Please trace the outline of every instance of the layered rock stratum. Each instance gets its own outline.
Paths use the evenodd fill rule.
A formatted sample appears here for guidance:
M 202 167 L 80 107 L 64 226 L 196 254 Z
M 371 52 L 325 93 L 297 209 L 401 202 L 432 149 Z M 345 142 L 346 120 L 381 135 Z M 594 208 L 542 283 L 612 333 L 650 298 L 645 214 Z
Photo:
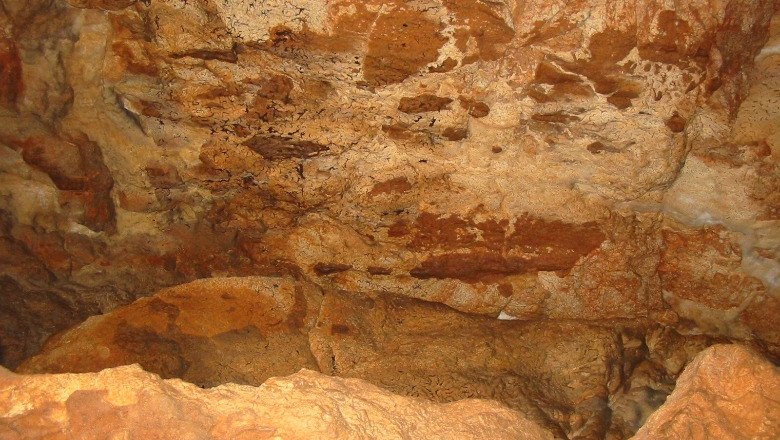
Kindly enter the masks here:
M 717 342 L 738 342 L 775 363 L 780 359 L 780 57 L 780 3 L 776 0 L 575 0 L 265 0 L 1 0 L 0 5 L 0 365 L 26 372 L 86 372 L 135 363 L 166 378 L 180 378 L 208 387 L 230 382 L 254 385 L 307 368 L 331 375 L 359 378 L 400 394 L 447 402 L 469 397 L 495 399 L 560 437 L 628 438 L 671 392 L 683 368 L 702 350 Z
M 21 376 L 0 368 L 0 437 L 10 440 L 36 438 L 116 438 L 283 439 L 428 439 L 552 439 L 553 435 L 516 412 L 490 401 L 468 400 L 445 404 L 398 396 L 360 380 L 335 378 L 304 370 L 286 377 L 270 379 L 258 388 L 231 384 L 205 390 L 176 379 L 163 380 L 135 366 L 124 366 L 95 373 Z M 639 432 L 634 439 L 775 439 L 780 433 L 780 406 L 776 398 L 780 385 L 778 369 L 751 351 L 737 345 L 717 345 L 702 352 L 683 373 L 674 393 Z
M 0 437 L 10 440 L 38 438 L 59 439 L 143 438 L 148 439 L 190 438 L 197 439 L 367 439 L 448 438 L 552 440 L 552 435 L 515 412 L 488 401 L 470 400 L 446 404 L 436 404 L 422 400 L 401 397 L 356 379 L 333 378 L 305 370 L 284 378 L 271 379 L 258 388 L 231 384 L 205 390 L 179 380 L 163 380 L 135 366 L 127 366 L 90 374 L 19 376 L 0 369 Z
M 104 315 L 92 317 L 81 324 L 50 339 L 39 354 L 25 361 L 16 371 L 23 374 L 98 372 L 107 368 L 136 364 L 165 378 L 180 378 L 205 388 L 230 382 L 258 386 L 272 377 L 293 374 L 303 367 L 333 376 L 358 378 L 401 395 L 445 403 L 472 398 L 491 399 L 517 411 L 558 438 L 629 438 L 662 403 L 675 387 L 675 379 L 697 354 L 718 340 L 704 336 L 684 335 L 649 321 L 612 321 L 606 322 L 497 320 L 490 317 L 464 314 L 446 306 L 405 297 L 382 295 L 364 296 L 341 292 L 320 292 L 311 285 L 302 285 L 287 277 L 243 277 L 204 279 L 165 290 Z M 748 366 L 756 356 L 743 359 Z

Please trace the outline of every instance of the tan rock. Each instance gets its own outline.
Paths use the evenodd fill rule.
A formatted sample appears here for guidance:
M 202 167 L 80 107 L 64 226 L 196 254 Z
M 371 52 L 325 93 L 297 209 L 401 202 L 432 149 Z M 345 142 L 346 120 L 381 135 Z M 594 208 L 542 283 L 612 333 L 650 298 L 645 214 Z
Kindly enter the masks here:
M 415 1 L 197 0 L 5 0 L 0 11 L 0 289 L 0 363 L 14 367 L 38 350 L 47 336 L 173 285 L 210 277 L 260 276 L 364 296 L 391 294 L 443 304 L 463 312 L 495 317 L 545 321 L 538 328 L 599 329 L 592 339 L 571 337 L 574 361 L 610 334 L 642 347 L 648 334 L 619 323 L 683 332 L 686 338 L 734 338 L 780 355 L 777 323 L 780 249 L 777 101 L 777 0 L 606 1 L 424 0 Z M 211 346 L 226 330 L 220 349 L 253 356 L 259 334 L 236 334 L 233 323 L 205 333 L 181 334 L 180 323 L 146 302 L 113 361 L 141 363 L 166 375 L 193 373 L 192 381 L 259 380 L 271 372 L 194 373 L 183 358 L 216 363 L 193 351 L 185 356 L 172 347 Z M 633 431 L 689 358 L 687 350 L 675 350 L 672 362 L 647 351 L 636 359 L 641 378 L 633 382 L 625 355 L 622 409 L 647 404 L 635 418 L 625 409 L 623 435 Z M 556 416 L 572 433 L 589 423 L 571 415 L 589 384 L 553 400 L 567 409 Z M 213 311 L 252 329 L 267 326 L 197 295 Z M 560 343 L 541 330 L 528 345 Z M 341 335 L 320 344 L 347 354 Z M 597 381 L 601 385 L 606 367 L 594 361 Z M 300 325 L 291 345 L 306 346 Z
M 50 339 L 42 353 L 24 363 L 20 371 L 90 371 L 136 362 L 157 373 L 209 386 L 231 381 L 255 384 L 306 367 L 364 379 L 403 394 L 443 401 L 475 396 L 496 399 L 565 437 L 629 437 L 671 390 L 671 384 L 694 355 L 717 339 L 739 339 L 777 357 L 780 351 L 777 321 L 780 247 L 777 100 L 777 0 L 610 1 L 357 1 L 5 0 L 0 11 L 0 296 L 0 363 L 14 367 L 36 352 L 48 335 L 81 324 Z M 161 288 L 201 278 L 244 276 L 191 283 L 133 302 Z
M 38 438 L 113 438 L 117 436 L 137 438 L 264 439 L 429 439 L 553 439 L 551 434 L 515 412 L 489 401 L 468 400 L 447 404 L 436 404 L 417 399 L 397 396 L 360 380 L 332 378 L 305 369 L 285 378 L 274 378 L 257 388 L 232 384 L 205 390 L 178 380 L 164 380 L 133 365 L 86 374 L 20 376 L 0 368 L 0 437 L 7 440 Z
M 652 415 L 633 439 L 639 440 L 648 439 L 776 439 L 780 434 L 780 403 L 776 400 L 780 392 L 780 374 L 778 368 L 754 352 L 738 345 L 718 345 L 701 352 L 685 370 L 678 380 L 674 392 L 667 398 L 666 403 Z
M 699 329 L 713 335 L 723 335 L 745 339 L 751 338 L 753 332 L 763 340 L 776 346 L 780 341 L 776 324 L 770 317 L 780 313 L 780 304 L 760 279 L 749 275 L 742 270 L 746 257 L 733 234 L 720 227 L 706 227 L 694 232 L 681 232 L 669 229 L 663 231 L 665 248 L 659 268 L 665 298 L 679 316 L 691 322 Z
M 325 296 L 316 327 L 310 334 L 311 347 L 321 371 L 333 375 L 360 378 L 402 395 L 422 397 L 439 402 L 447 402 L 472 397 L 494 399 L 522 413 L 561 436 L 572 438 L 603 437 L 609 427 L 608 399 L 621 385 L 621 374 L 617 366 L 622 363 L 617 333 L 606 328 L 577 323 L 503 321 L 464 314 L 440 305 L 401 297 L 358 297 L 353 294 L 330 293 Z
M 562 438 L 628 438 L 671 390 L 675 378 L 694 355 L 713 342 L 706 336 L 684 336 L 667 327 L 657 327 L 649 321 L 608 321 L 597 324 L 578 321 L 521 321 L 504 314 L 498 318 L 465 314 L 442 305 L 401 296 L 331 292 L 322 295 L 312 285 L 285 277 L 244 277 L 201 280 L 165 290 L 104 315 L 94 317 L 51 338 L 40 353 L 24 362 L 17 371 L 21 373 L 90 372 L 135 363 L 166 378 L 177 377 L 204 387 L 231 382 L 258 386 L 269 377 L 288 374 L 302 368 L 315 369 L 330 375 L 359 378 L 398 394 L 443 403 L 469 398 L 491 399 L 513 409 Z M 320 272 L 337 271 L 343 268 L 322 265 Z
M 48 341 L 42 353 L 23 363 L 18 370 L 25 373 L 48 372 L 90 372 L 112 367 L 137 363 L 147 370 L 166 378 L 177 377 L 202 386 L 211 386 L 228 382 L 259 385 L 269 377 L 290 374 L 302 368 L 317 368 L 309 349 L 307 331 L 314 325 L 321 295 L 313 286 L 286 278 L 245 277 L 202 280 L 165 290 L 150 298 L 144 298 L 106 315 L 96 316 Z

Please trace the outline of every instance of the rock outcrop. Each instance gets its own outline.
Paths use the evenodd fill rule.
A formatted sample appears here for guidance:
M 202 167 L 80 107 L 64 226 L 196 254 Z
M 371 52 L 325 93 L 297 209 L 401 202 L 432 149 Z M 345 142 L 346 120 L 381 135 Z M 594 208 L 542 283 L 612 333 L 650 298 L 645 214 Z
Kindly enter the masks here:
M 777 57 L 774 41 L 765 46 L 776 1 L 766 0 L 690 1 L 672 7 L 664 1 L 490 1 L 467 0 L 381 1 L 146 1 L 6 0 L 0 14 L 0 259 L 0 341 L 3 365 L 15 366 L 36 352 L 49 334 L 168 286 L 207 276 L 288 275 L 327 288 L 359 293 L 378 291 L 443 303 L 462 311 L 496 317 L 502 313 L 524 319 L 604 320 L 645 318 L 689 332 L 759 341 L 777 355 L 780 339 L 770 317 L 778 313 L 777 139 L 774 107 Z
M 519 414 L 490 401 L 470 400 L 447 404 L 436 404 L 417 399 L 400 397 L 359 380 L 332 378 L 307 370 L 282 378 L 274 378 L 257 388 L 232 384 L 205 390 L 179 380 L 164 380 L 135 366 L 128 366 L 87 374 L 19 376 L 0 368 L 0 437 L 9 440 L 22 440 L 42 438 L 71 439 L 138 438 L 151 439 L 189 438 L 230 440 L 235 439 L 499 439 L 553 440 L 552 435 Z
M 145 369 L 166 378 L 177 377 L 202 386 L 213 386 L 228 382 L 259 385 L 270 377 L 290 375 L 303 368 L 317 369 L 317 363 L 309 350 L 308 331 L 314 326 L 321 300 L 321 293 L 311 285 L 297 283 L 289 278 L 248 278 L 206 279 L 164 290 L 155 296 L 141 299 L 127 307 L 121 308 L 109 314 L 92 317 L 70 330 L 50 339 L 42 352 L 20 366 L 18 372 L 96 372 L 105 368 L 138 363 Z
M 135 366 L 125 366 L 94 373 L 47 375 L 17 375 L 0 368 L 0 437 L 10 440 L 36 438 L 111 438 L 118 435 L 134 438 L 198 438 L 370 439 L 419 438 L 552 439 L 554 435 L 519 414 L 494 402 L 470 399 L 444 404 L 398 396 L 357 379 L 333 378 L 306 369 L 287 377 L 270 379 L 258 388 L 232 384 L 204 390 L 176 379 L 163 380 Z M 665 439 L 773 439 L 780 435 L 780 406 L 776 398 L 780 389 L 780 371 L 753 351 L 737 345 L 717 345 L 700 353 L 681 375 L 674 392 L 634 438 L 638 440 Z
M 753 352 L 737 345 L 720 345 L 709 348 L 696 357 L 679 378 L 675 389 L 661 408 L 650 417 L 634 438 L 638 440 L 663 439 L 775 439 L 780 437 L 780 403 L 777 398 L 780 393 L 780 370 L 765 359 Z
M 633 435 L 670 392 L 684 367 L 702 350 L 717 342 L 737 342 L 778 363 L 780 357 L 780 156 L 780 0 L 524 0 L 3 0 L 0 4 L 0 365 L 24 372 L 93 372 L 134 362 L 159 375 L 208 387 L 230 382 L 253 385 L 306 368 L 327 374 L 358 378 L 400 394 L 447 402 L 469 397 L 495 399 L 560 437 L 624 439 Z
M 649 321 L 578 322 L 499 320 L 489 317 L 464 314 L 443 305 L 400 296 L 377 295 L 367 296 L 329 291 L 322 293 L 310 284 L 299 285 L 287 277 L 248 277 L 201 280 L 169 289 L 83 323 L 50 339 L 41 352 L 18 367 L 20 373 L 81 373 L 136 363 L 165 378 L 181 378 L 204 388 L 230 382 L 258 386 L 270 377 L 291 374 L 303 367 L 336 376 L 358 378 L 399 394 L 444 403 L 470 398 L 492 399 L 518 411 L 561 438 L 628 438 L 671 391 L 679 372 L 697 353 L 716 341 L 704 336 L 684 336 Z

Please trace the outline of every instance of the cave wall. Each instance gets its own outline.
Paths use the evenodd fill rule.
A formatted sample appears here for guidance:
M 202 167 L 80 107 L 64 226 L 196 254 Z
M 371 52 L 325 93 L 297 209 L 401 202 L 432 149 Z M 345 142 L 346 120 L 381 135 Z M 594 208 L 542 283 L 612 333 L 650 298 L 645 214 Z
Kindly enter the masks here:
M 36 352 L 48 335 L 165 287 L 211 276 L 274 275 L 304 280 L 327 291 L 380 292 L 445 304 L 457 310 L 506 319 L 650 320 L 684 332 L 751 341 L 778 355 L 780 205 L 777 19 L 771 21 L 776 0 L 689 1 L 637 0 L 521 1 L 433 0 L 400 1 L 3 0 L 0 13 L 0 364 L 13 367 Z
M 125 366 L 94 373 L 58 375 L 16 375 L 0 367 L 0 436 L 9 440 L 52 437 L 97 438 L 127 437 L 131 438 L 182 437 L 217 439 L 256 438 L 421 439 L 501 439 L 546 440 L 560 438 L 520 413 L 486 400 L 469 399 L 446 404 L 439 404 L 396 395 L 358 379 L 337 378 L 306 370 L 286 377 L 274 378 L 257 388 L 230 383 L 207 391 L 175 379 L 164 380 L 135 366 Z M 633 439 L 637 440 L 718 439 L 774 440 L 779 434 L 780 403 L 776 400 L 780 387 L 780 376 L 776 367 L 761 356 L 736 344 L 712 346 L 698 355 L 685 369 L 674 392 Z

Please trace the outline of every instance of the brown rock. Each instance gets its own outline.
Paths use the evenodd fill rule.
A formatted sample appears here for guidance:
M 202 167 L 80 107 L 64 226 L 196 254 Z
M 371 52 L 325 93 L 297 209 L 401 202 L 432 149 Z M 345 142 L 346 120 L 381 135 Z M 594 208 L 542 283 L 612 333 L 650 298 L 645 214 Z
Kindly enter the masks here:
M 143 133 L 124 146 L 116 132 L 102 138 L 101 148 L 109 148 L 111 173 L 120 181 L 116 191 L 128 223 L 160 235 L 174 223 L 202 223 L 205 209 L 190 209 L 232 197 L 230 186 L 262 183 L 253 202 L 265 218 L 242 211 L 226 213 L 233 225 L 261 224 L 260 230 L 293 224 L 301 213 L 316 210 L 339 213 L 344 227 L 378 239 L 377 247 L 393 254 L 395 244 L 383 241 L 383 226 L 394 221 L 381 213 L 409 209 L 419 200 L 447 205 L 437 212 L 464 215 L 490 200 L 509 197 L 506 212 L 496 212 L 495 218 L 510 220 L 526 212 L 538 218 L 564 218 L 573 225 L 601 219 L 604 209 L 621 200 L 633 200 L 669 183 L 684 157 L 685 146 L 654 132 L 646 139 L 633 140 L 675 113 L 687 119 L 698 105 L 695 86 L 707 73 L 695 66 L 666 74 L 678 64 L 656 65 L 627 57 L 633 48 L 657 40 L 661 46 L 678 49 L 679 35 L 665 24 L 672 15 L 651 5 L 641 11 L 616 5 L 613 14 L 590 8 L 606 19 L 582 22 L 582 26 L 599 25 L 587 38 L 567 19 L 594 5 L 572 2 L 560 15 L 549 17 L 540 3 L 515 12 L 500 4 L 470 4 L 449 1 L 418 8 L 394 3 L 346 4 L 324 10 L 302 8 L 300 20 L 289 21 L 271 3 L 261 15 L 271 21 L 253 20 L 239 3 L 219 6 L 192 3 L 180 8 L 163 1 L 110 14 L 105 32 L 112 40 L 105 64 L 107 76 L 123 102 L 137 103 L 134 114 Z M 370 204 L 344 193 L 350 188 L 367 195 L 361 176 L 375 175 L 382 161 L 354 162 L 347 156 L 376 157 L 377 149 L 368 146 L 384 126 L 393 142 L 388 151 L 388 168 L 410 163 L 417 188 L 382 198 L 382 203 Z M 161 146 L 182 138 L 182 149 L 164 156 L 183 181 L 181 192 L 194 195 L 188 200 L 165 191 L 144 191 L 132 177 L 134 164 L 126 152 L 145 142 Z M 760 28 L 766 3 L 735 2 L 723 15 L 724 23 L 706 18 L 709 4 L 698 2 L 674 12 L 674 19 L 690 23 L 691 47 L 705 48 L 707 36 L 740 17 Z M 384 49 L 395 54 L 377 62 L 406 57 L 416 67 L 386 96 L 372 95 L 359 85 L 367 59 Z M 417 116 L 391 115 L 393 124 L 380 114 L 402 98 L 425 96 L 471 96 L 463 108 L 441 112 L 443 120 L 416 120 Z M 452 146 L 438 147 L 446 138 L 463 141 L 466 151 L 480 143 L 502 145 L 503 177 L 464 157 L 461 165 L 446 165 L 443 158 L 456 156 Z M 528 108 L 522 115 L 506 113 L 521 96 L 512 96 L 509 90 L 534 90 L 566 108 Z M 601 113 L 602 98 L 619 106 L 642 101 L 639 115 L 658 114 L 660 119 L 638 128 L 628 112 Z M 535 122 L 529 136 L 546 145 L 528 145 L 515 133 L 501 132 L 502 118 Z M 195 152 L 213 171 L 233 176 L 227 180 L 195 177 L 194 167 L 174 162 L 192 160 Z M 569 157 L 561 151 L 586 151 L 597 139 L 615 154 Z M 657 81 L 663 95 L 676 98 L 654 104 L 641 85 Z M 133 215 L 169 212 L 175 209 L 189 214 L 141 222 Z M 399 49 L 408 37 L 416 43 L 436 43 L 434 52 Z M 205 126 L 214 142 L 202 146 L 203 135 L 190 132 L 189 120 Z M 469 69 L 425 74 L 426 68 L 448 62 Z M 32 78 L 48 90 L 67 89 L 50 78 Z M 412 21 L 408 35 L 391 29 L 395 19 Z M 601 114 L 609 121 L 590 126 L 582 114 Z M 478 119 L 466 138 L 461 130 L 467 114 Z M 245 142 L 261 152 L 255 159 L 236 146 Z M 78 83 L 74 89 L 93 92 L 100 81 Z M 59 49 L 74 67 L 81 61 L 64 46 Z M 588 54 L 572 65 L 565 56 L 575 50 Z M 443 156 L 413 157 L 423 146 Z M 95 11 L 79 11 L 98 24 L 104 17 Z M 419 38 L 415 31 L 429 29 L 437 38 Z M 592 204 L 583 200 L 597 194 L 607 201 Z M 645 15 L 664 25 L 657 29 L 644 22 Z M 50 19 L 54 12 L 39 8 L 32 12 Z M 537 159 L 512 155 L 541 150 Z M 327 76 L 327 93 L 314 92 Z M 544 57 L 535 52 L 534 44 L 546 46 Z M 29 93 L 29 101 L 54 102 Z M 21 11 L 9 6 L 9 15 L 21 17 Z M 176 30 L 177 23 L 187 23 L 185 34 Z M 230 201 L 228 210 L 248 204 Z M 570 209 L 571 201 L 591 207 Z M 741 42 L 755 51 L 753 39 Z M 492 79 L 486 83 L 477 77 L 484 73 Z M 287 61 L 307 68 L 290 69 Z M 514 191 L 519 181 L 528 189 Z M 279 255 L 277 259 L 295 259 L 290 255 Z M 145 149 L 146 160 L 156 155 Z M 24 38 L 43 38 L 41 32 Z M 499 70 L 518 65 L 518 71 Z M 479 58 L 485 65 L 469 65 Z M 449 22 L 458 29 L 445 31 Z M 299 159 L 312 161 L 305 168 Z M 604 97 L 593 96 L 596 87 Z M 85 106 L 74 111 L 74 120 Z
M 532 409 L 563 436 L 626 438 L 671 390 L 671 384 L 695 352 L 716 340 L 739 340 L 777 358 L 780 191 L 778 119 L 778 22 L 775 0 L 606 1 L 340 0 L 336 1 L 4 0 L 0 12 L 0 289 L 0 361 L 13 367 L 35 353 L 45 338 L 93 315 L 108 313 L 165 287 L 207 277 L 264 276 L 327 291 L 397 295 L 444 305 L 484 317 L 459 349 L 489 345 L 504 359 L 493 317 L 520 318 L 531 336 L 525 339 L 508 330 L 507 337 L 557 354 L 548 375 L 489 367 L 492 377 L 524 378 Z M 267 361 L 255 368 L 216 365 L 216 359 L 264 359 L 264 324 L 239 326 L 209 337 L 182 334 L 177 321 L 165 328 L 139 320 L 113 323 L 108 333 L 123 344 L 116 358 L 143 361 L 150 369 L 210 384 L 229 378 L 254 382 L 273 369 Z M 322 329 L 326 347 L 371 346 L 354 333 L 360 326 L 382 341 L 376 322 L 363 322 L 346 312 Z M 566 370 L 578 362 L 593 366 L 585 351 L 619 364 L 620 389 L 603 392 L 602 368 L 592 382 Z M 168 323 L 172 299 L 158 299 L 142 308 L 151 320 Z M 279 324 L 306 356 L 305 327 L 287 323 L 283 313 Z M 469 372 L 467 389 L 484 391 L 487 380 Z M 570 335 L 578 331 L 619 345 L 618 356 L 611 346 Z M 244 314 L 205 308 L 240 325 Z M 228 300 L 195 295 L 192 303 L 219 304 Z M 344 299 L 346 309 L 372 313 Z M 270 345 L 272 358 L 284 355 L 279 345 Z M 557 356 L 559 344 L 574 354 Z M 558 381 L 569 382 L 574 398 Z
M 363 76 L 368 83 L 374 86 L 381 86 L 401 82 L 410 76 L 417 73 L 428 63 L 436 60 L 439 50 L 447 40 L 440 34 L 440 25 L 427 18 L 419 11 L 400 8 L 379 16 L 376 20 L 369 38 L 368 50 L 363 61 Z
M 427 94 L 411 97 L 402 97 L 398 106 L 398 110 L 405 113 L 420 113 L 437 111 L 441 111 L 449 108 L 449 104 L 454 101 L 450 98 Z
M 587 150 L 594 154 L 599 154 L 604 152 L 613 153 L 621 151 L 615 148 L 607 146 L 598 141 L 592 143 L 587 146 Z
M 111 232 L 115 231 L 115 207 L 110 195 L 114 182 L 112 175 L 104 162 L 102 153 L 98 145 L 81 134 L 71 142 L 53 136 L 31 137 L 19 142 L 25 162 L 44 171 L 61 191 L 65 203 L 74 202 L 83 205 L 83 223 L 92 230 Z
M 462 107 L 467 110 L 472 117 L 477 118 L 482 118 L 489 115 L 490 111 L 490 107 L 486 103 L 479 101 L 472 100 L 461 96 L 459 97 L 459 101 Z
M 412 189 L 412 185 L 406 177 L 401 176 L 377 183 L 374 185 L 369 194 L 375 196 L 397 192 L 404 192 Z
M 452 141 L 459 141 L 463 140 L 467 138 L 469 134 L 468 129 L 464 128 L 447 127 L 442 134 L 447 140 Z
M 666 122 L 666 124 L 672 132 L 679 133 L 684 131 L 686 123 L 686 120 L 677 113 L 674 113 Z
M 164 380 L 133 365 L 88 374 L 20 376 L 0 368 L 0 437 L 11 440 L 43 437 L 55 432 L 65 432 L 76 438 L 98 437 L 105 438 L 121 435 L 143 438 L 163 437 L 168 438 L 195 437 L 219 439 L 311 438 L 332 439 L 342 438 L 373 439 L 429 438 L 458 439 L 465 437 L 477 439 L 553 439 L 552 435 L 521 415 L 490 401 L 470 400 L 441 405 L 395 395 L 356 379 L 339 379 L 304 370 L 288 377 L 271 379 L 258 388 L 231 384 L 207 390 L 176 380 Z
M 136 3 L 137 0 L 67 0 L 73 6 L 83 8 L 97 8 L 111 10 L 115 10 L 124 8 Z
M 633 439 L 708 439 L 712 438 L 731 439 L 773 439 L 780 436 L 780 406 L 776 398 L 780 393 L 780 374 L 775 366 L 754 352 L 738 345 L 716 345 L 700 353 L 679 377 L 675 390 L 639 431 Z
M 15 368 L 25 360 L 37 353 L 48 336 L 64 328 L 68 328 L 76 324 L 82 319 L 64 299 L 59 291 L 27 288 L 18 284 L 10 275 L 0 277 L 0 293 L 4 299 L 0 307 L 0 342 L 3 348 L 0 359 L 4 365 Z M 21 261 L 28 264 L 30 275 L 45 279 L 49 273 L 42 268 L 35 269 L 36 260 L 18 250 L 14 254 L 16 265 Z
M 317 263 L 312 269 L 319 275 L 328 275 L 336 273 L 343 272 L 350 269 L 351 267 L 350 265 L 335 263 Z
M 402 297 L 331 292 L 322 297 L 307 283 L 295 282 L 287 276 L 207 279 L 168 289 L 107 314 L 91 318 L 77 326 L 50 339 L 42 351 L 18 368 L 19 373 L 85 372 L 134 363 L 165 377 L 179 377 L 205 387 L 230 382 L 258 385 L 271 376 L 313 367 L 329 374 L 361 378 L 400 394 L 444 402 L 473 397 L 497 400 L 560 436 L 579 437 L 630 436 L 662 401 L 685 364 L 712 341 L 705 337 L 685 337 L 668 328 L 649 327 L 645 321 L 628 325 L 615 321 L 596 324 L 555 321 L 518 321 L 504 314 L 497 319 L 464 314 L 441 305 Z M 512 285 L 504 284 L 498 290 L 506 297 L 513 295 Z M 382 268 L 372 268 L 373 273 L 384 275 L 391 273 Z
M 663 230 L 665 249 L 658 269 L 667 301 L 678 314 L 709 334 L 720 334 L 746 338 L 753 332 L 769 343 L 775 345 L 780 343 L 775 325 L 767 321 L 768 316 L 780 311 L 780 303 L 773 299 L 764 283 L 759 279 L 744 272 L 742 268 L 743 253 L 732 234 L 719 227 L 708 227 L 695 232 L 681 233 L 672 229 Z
M 417 218 L 414 229 L 403 234 L 412 236 L 408 246 L 413 249 L 449 250 L 449 253 L 439 253 L 424 260 L 419 267 L 412 269 L 411 275 L 417 278 L 455 278 L 467 281 L 489 280 L 513 274 L 519 274 L 538 270 L 551 271 L 570 269 L 579 259 L 593 251 L 605 238 L 594 224 L 568 225 L 561 222 L 522 217 L 511 223 L 506 221 L 498 222 L 491 220 L 479 222 L 454 216 L 437 216 L 430 213 L 423 213 Z
M 287 101 L 291 92 L 293 89 L 293 81 L 288 77 L 281 75 L 273 75 L 265 81 L 259 82 L 260 88 L 258 92 L 258 95 L 268 99 L 283 101 Z
M 613 322 L 594 325 L 571 322 L 500 322 L 490 318 L 465 315 L 437 304 L 380 296 L 370 298 L 344 293 L 326 295 L 315 326 L 311 307 L 304 314 L 294 311 L 285 318 L 279 302 L 290 303 L 289 295 L 276 295 L 269 304 L 257 296 L 255 287 L 280 279 L 283 291 L 296 284 L 288 279 L 248 278 L 203 281 L 162 292 L 158 297 L 140 302 L 106 316 L 91 319 L 75 329 L 52 340 L 32 364 L 56 371 L 62 365 L 95 365 L 105 359 L 105 347 L 112 353 L 129 353 L 148 368 L 167 375 L 183 376 L 204 386 L 230 381 L 254 383 L 265 378 L 262 372 L 269 368 L 287 368 L 306 359 L 292 357 L 290 352 L 278 348 L 270 334 L 284 327 L 284 332 L 303 334 L 310 330 L 309 341 L 320 368 L 333 374 L 360 377 L 399 393 L 444 401 L 465 397 L 481 397 L 499 400 L 560 435 L 588 438 L 609 435 L 624 438 L 632 434 L 649 412 L 661 403 L 674 378 L 693 355 L 711 342 L 703 338 L 681 337 L 668 328 L 644 334 L 644 327 L 627 328 Z M 268 318 L 275 323 L 255 334 L 259 320 Z M 251 323 L 240 331 L 223 331 L 246 322 Z M 272 312 L 263 316 L 251 312 L 252 308 Z M 611 420 L 605 411 L 605 401 L 609 401 Z M 284 338 L 286 349 L 297 344 Z M 95 342 L 113 334 L 113 341 Z M 208 336 L 209 342 L 192 336 Z M 252 365 L 245 370 L 236 366 Z
M 248 147 L 262 156 L 265 160 L 274 161 L 288 159 L 301 159 L 310 158 L 328 150 L 327 146 L 321 145 L 315 142 L 303 140 L 294 140 L 286 137 L 274 136 L 257 135 L 244 143 Z
M 91 318 L 82 324 L 49 340 L 42 354 L 32 358 L 19 367 L 19 372 L 89 372 L 122 365 L 137 363 L 147 370 L 167 378 L 178 377 L 203 386 L 212 386 L 227 382 L 259 384 L 271 376 L 286 375 L 306 367 L 317 367 L 308 347 L 307 329 L 313 326 L 320 295 L 311 286 L 296 283 L 288 278 L 269 278 L 251 277 L 201 280 L 166 290 L 151 298 L 145 298 L 109 314 Z
M 618 372 L 613 369 L 621 362 L 614 334 L 605 329 L 577 323 L 522 323 L 465 315 L 443 306 L 399 297 L 357 297 L 353 294 L 326 294 L 316 327 L 310 335 L 312 350 L 322 371 L 328 374 L 360 378 L 403 395 L 421 397 L 440 402 L 449 402 L 467 398 L 487 398 L 497 400 L 562 436 L 576 432 L 583 437 L 602 437 L 609 425 L 606 409 L 608 394 L 619 386 Z
M 0 105 L 5 107 L 14 106 L 17 97 L 22 93 L 24 85 L 22 79 L 22 65 L 18 50 L 13 40 L 5 38 L 0 38 Z

